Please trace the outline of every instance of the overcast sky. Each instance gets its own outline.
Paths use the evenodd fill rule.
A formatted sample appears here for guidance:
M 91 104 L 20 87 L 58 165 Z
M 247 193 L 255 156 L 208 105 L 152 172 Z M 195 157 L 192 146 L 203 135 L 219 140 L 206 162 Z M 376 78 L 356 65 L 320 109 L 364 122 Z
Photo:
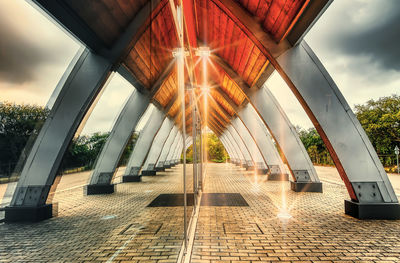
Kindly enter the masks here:
M 400 50 L 399 46 L 400 30 L 400 5 L 398 0 L 335 0 L 305 38 L 329 72 L 351 106 L 384 96 L 400 93 Z M 58 82 L 80 45 L 39 11 L 24 1 L 20 0 L 0 0 L 0 101 L 45 105 Z M 83 132 L 90 133 L 109 129 L 126 99 L 135 89 L 115 73 L 113 78 L 92 114 Z M 279 100 L 294 124 L 307 128 L 313 126 L 280 76 L 276 74 L 268 81 L 268 86 Z

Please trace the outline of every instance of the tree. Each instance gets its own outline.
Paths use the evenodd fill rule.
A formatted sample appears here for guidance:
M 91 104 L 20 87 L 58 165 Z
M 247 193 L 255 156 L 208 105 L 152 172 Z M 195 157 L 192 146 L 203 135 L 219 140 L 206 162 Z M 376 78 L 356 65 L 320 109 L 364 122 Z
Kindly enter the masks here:
M 393 96 L 383 97 L 375 101 L 370 99 L 366 104 L 355 106 L 355 113 L 362 126 L 366 132 L 370 140 L 378 154 L 393 154 L 395 146 L 400 144 L 400 95 L 391 95 Z
M 49 113 L 49 109 L 34 105 L 24 105 L 26 104 L 18 105 L 7 102 L 0 102 L 0 165 L 6 165 L 8 170 L 13 170 L 20 157 L 21 153 L 31 136 L 36 137 Z M 1 169 L 4 166 L 0 166 L 0 174 L 2 173 Z M 33 141 L 34 138 L 30 139 Z

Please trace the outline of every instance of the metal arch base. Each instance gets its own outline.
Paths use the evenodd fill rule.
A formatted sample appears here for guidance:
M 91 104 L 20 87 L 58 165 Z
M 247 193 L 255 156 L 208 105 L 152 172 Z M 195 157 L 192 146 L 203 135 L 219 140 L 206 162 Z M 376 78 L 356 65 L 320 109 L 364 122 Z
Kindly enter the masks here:
M 295 182 L 291 181 L 290 183 L 291 189 L 292 191 L 297 192 L 312 192 L 321 193 L 323 192 L 322 183 L 320 182 Z
M 365 219 L 386 220 L 400 220 L 400 207 L 399 203 L 360 203 L 349 200 L 344 200 L 345 210 L 345 214 L 353 217 L 359 219 Z
M 92 185 L 88 184 L 90 185 L 86 185 L 84 189 L 84 194 L 89 195 L 95 195 L 106 194 L 110 194 L 114 193 L 115 189 L 114 184 L 98 184 Z
M 48 219 L 53 217 L 53 205 L 51 204 L 44 204 L 46 205 L 38 206 L 27 206 L 29 207 L 24 206 L 18 207 L 19 206 L 13 207 L 6 207 L 5 210 L 5 222 L 7 223 L 22 222 L 37 222 Z M 54 206 L 54 207 L 56 211 L 56 207 Z

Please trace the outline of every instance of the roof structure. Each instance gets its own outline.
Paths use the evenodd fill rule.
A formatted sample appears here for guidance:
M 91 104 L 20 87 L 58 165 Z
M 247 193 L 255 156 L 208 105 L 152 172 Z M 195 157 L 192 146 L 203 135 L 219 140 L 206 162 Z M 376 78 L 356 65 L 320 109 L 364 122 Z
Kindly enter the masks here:
M 200 115 L 205 116 L 204 110 L 210 111 L 206 124 L 215 132 L 226 127 L 230 120 L 236 114 L 235 110 L 247 104 L 246 91 L 254 86 L 260 86 L 269 75 L 264 73 L 270 64 L 271 51 L 266 49 L 261 40 L 267 36 L 268 40 L 285 47 L 295 43 L 304 35 L 305 31 L 330 1 L 289 0 L 192 0 L 126 1 L 122 0 L 114 1 L 108 0 L 86 1 L 84 6 L 81 1 L 65 0 L 55 2 L 43 0 L 35 1 L 49 12 L 70 32 L 93 50 L 101 53 L 115 46 L 126 31 L 129 31 L 132 24 L 136 27 L 135 32 L 124 48 L 123 56 L 119 57 L 119 62 L 135 81 L 135 87 L 147 91 L 155 104 L 165 110 L 180 125 L 180 104 L 178 100 L 177 75 L 173 51 L 179 44 L 176 20 L 176 7 L 183 7 L 185 31 L 184 40 L 185 49 L 191 52 L 187 61 L 185 84 L 197 89 L 198 105 L 204 104 L 204 100 L 208 100 L 208 108 L 200 107 Z M 206 58 L 208 74 L 204 75 L 204 69 L 201 65 L 201 59 L 194 50 L 199 47 L 208 47 L 211 51 L 210 57 Z M 191 129 L 190 98 L 186 97 L 186 129 Z M 201 90 L 205 82 L 210 88 L 206 95 Z M 202 117 L 203 122 L 207 118 Z

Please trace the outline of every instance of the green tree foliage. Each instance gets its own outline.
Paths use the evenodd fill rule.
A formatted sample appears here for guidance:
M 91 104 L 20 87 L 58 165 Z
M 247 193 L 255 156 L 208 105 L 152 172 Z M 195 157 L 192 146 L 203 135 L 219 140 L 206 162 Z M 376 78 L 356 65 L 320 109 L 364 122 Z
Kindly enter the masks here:
M 24 149 L 29 151 L 29 147 L 26 147 L 29 142 L 33 142 L 49 114 L 49 109 L 34 105 L 18 105 L 6 102 L 0 104 L 0 175 L 9 175 L 14 169 Z M 63 158 L 60 168 L 62 170 L 66 170 L 71 168 L 84 167 L 88 170 L 92 168 L 110 133 L 95 133 L 91 135 L 80 136 L 73 139 Z M 134 132 L 120 160 L 120 165 L 126 164 L 136 142 L 138 135 Z
M 300 127 L 296 127 L 297 130 L 300 138 L 303 143 L 305 148 L 307 151 L 309 155 L 311 160 L 314 164 L 333 165 L 333 161 L 330 156 L 328 151 L 323 141 L 314 127 L 307 130 L 301 129 Z
M 207 155 L 208 161 L 220 163 L 226 161 L 229 157 L 222 143 L 214 133 L 209 133 L 206 135 L 207 145 Z M 192 145 L 187 149 L 186 153 L 186 157 L 187 163 L 191 163 L 193 160 L 193 149 Z M 200 145 L 198 140 L 197 144 Z
M 0 174 L 6 172 L 3 170 L 7 169 L 7 172 L 12 171 L 19 159 L 19 157 L 27 142 L 30 136 L 37 136 L 41 128 L 49 113 L 48 109 L 33 105 L 18 105 L 6 102 L 0 103 Z
M 383 97 L 376 100 L 369 100 L 364 104 L 355 106 L 355 113 L 362 126 L 366 132 L 372 144 L 380 157 L 383 164 L 387 166 L 394 165 L 395 156 L 394 153 L 394 149 L 397 144 L 400 148 L 400 95 L 393 95 L 391 96 Z
M 390 166 L 395 165 L 395 160 L 394 149 L 396 145 L 400 145 L 400 95 L 393 95 L 391 96 L 383 97 L 377 100 L 370 100 L 361 105 L 355 105 L 355 113 L 362 126 L 379 156 L 381 161 L 384 166 Z M 325 145 L 316 130 L 313 128 L 306 130 L 297 127 L 298 133 L 313 163 L 320 164 L 333 164 Z
M 213 162 L 224 162 L 228 159 L 228 155 L 222 143 L 214 133 L 210 133 L 208 134 L 207 135 L 207 146 L 208 160 L 212 161 Z

